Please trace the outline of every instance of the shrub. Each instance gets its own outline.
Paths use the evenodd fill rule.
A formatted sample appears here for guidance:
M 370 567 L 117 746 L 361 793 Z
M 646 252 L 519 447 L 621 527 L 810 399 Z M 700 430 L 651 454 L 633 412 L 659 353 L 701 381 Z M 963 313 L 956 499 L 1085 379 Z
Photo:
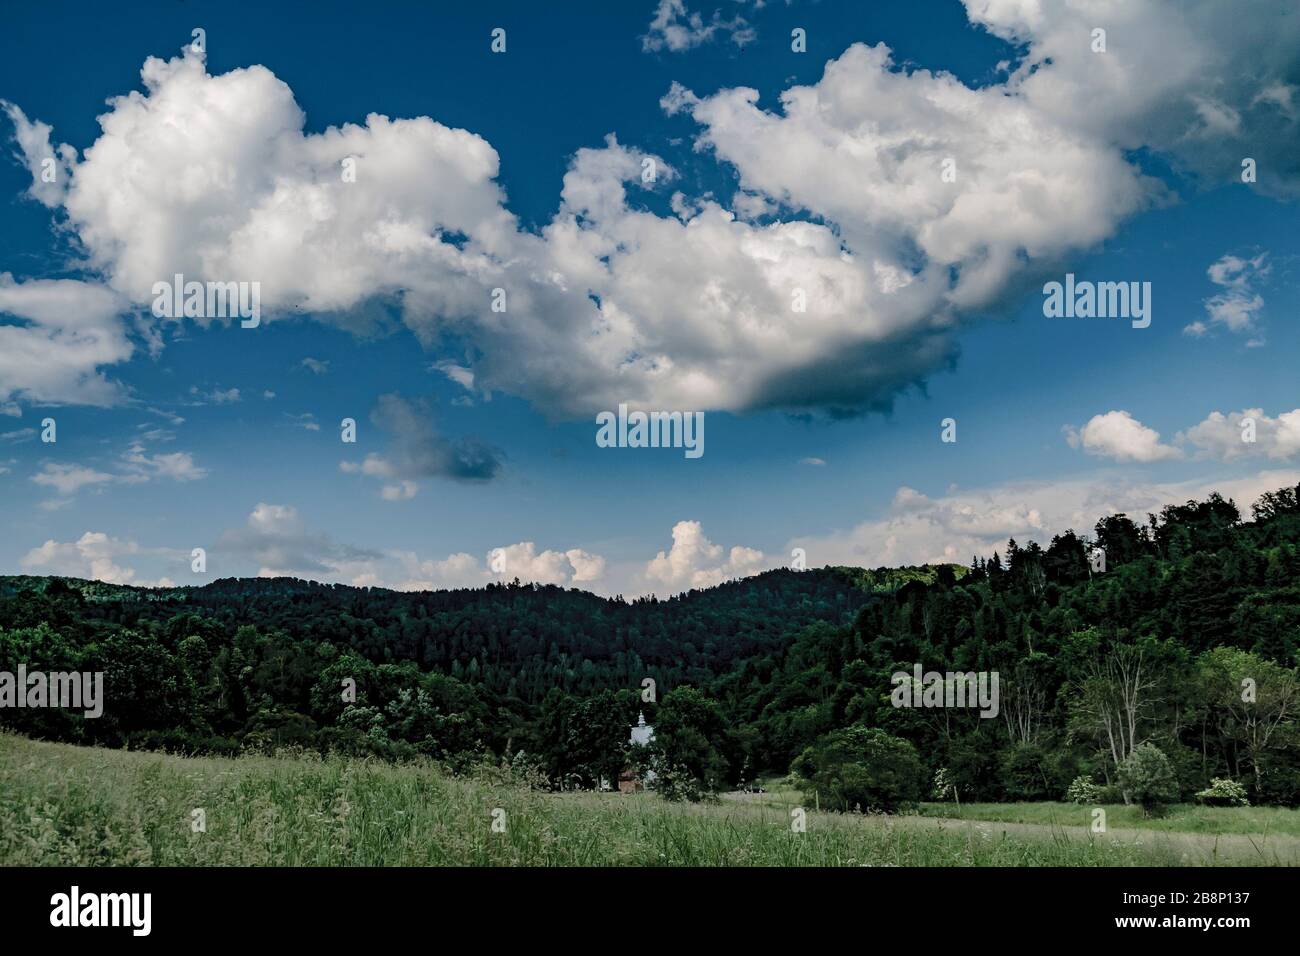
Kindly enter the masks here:
M 1078 775 L 1070 784 L 1066 791 L 1065 797 L 1068 801 L 1081 805 L 1103 803 L 1104 787 L 1095 783 L 1086 775 Z
M 705 789 L 701 781 L 687 768 L 681 765 L 661 765 L 653 780 L 648 784 L 649 788 L 659 793 L 664 799 L 675 802 L 680 801 L 699 802 L 703 800 L 710 799 L 713 795 Z
M 932 790 L 932 797 L 937 800 L 958 799 L 958 794 L 957 788 L 947 768 L 939 768 L 934 775 Z
M 1004 752 L 1000 762 L 1000 773 L 1004 791 L 1007 797 L 1014 800 L 1039 800 L 1047 798 L 1049 792 L 1046 763 L 1043 750 L 1035 744 L 1019 743 Z
M 1199 802 L 1208 806 L 1249 806 L 1246 788 L 1241 784 L 1228 778 L 1214 778 L 1208 788 L 1197 793 L 1196 797 Z
M 1119 783 L 1129 798 L 1139 803 L 1147 814 L 1155 813 L 1164 805 L 1175 802 L 1179 794 L 1176 778 L 1168 757 L 1152 743 L 1143 743 L 1137 747 L 1119 768 Z
M 920 799 L 925 771 L 913 744 L 874 728 L 854 726 L 828 733 L 804 750 L 794 763 L 793 769 L 802 778 L 801 789 L 828 809 L 893 812 L 906 804 L 914 804 Z

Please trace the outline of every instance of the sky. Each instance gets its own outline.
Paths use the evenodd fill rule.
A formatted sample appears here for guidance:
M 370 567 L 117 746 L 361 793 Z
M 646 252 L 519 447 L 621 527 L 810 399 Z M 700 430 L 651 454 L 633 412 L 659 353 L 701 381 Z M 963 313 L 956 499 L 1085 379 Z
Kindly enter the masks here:
M 1245 14 L 1224 3 L 1000 0 L 888 3 L 721 0 L 628 0 L 622 3 L 348 4 L 140 3 L 129 17 L 92 3 L 5 10 L 0 77 L 0 573 L 62 574 L 151 587 L 266 574 L 406 589 L 476 586 L 516 578 L 615 594 L 671 594 L 787 565 L 957 563 L 1123 512 L 1137 516 L 1218 490 L 1248 510 L 1259 493 L 1300 481 L 1296 200 L 1300 193 L 1300 12 L 1287 0 L 1258 0 Z M 604 447 L 597 417 L 620 409 L 703 416 L 702 455 L 680 447 Z M 1066 283 L 1122 283 L 1134 295 L 1123 315 L 1054 315 L 1045 289 Z M 199 295 L 188 315 L 167 307 L 176 278 L 244 291 L 244 312 Z

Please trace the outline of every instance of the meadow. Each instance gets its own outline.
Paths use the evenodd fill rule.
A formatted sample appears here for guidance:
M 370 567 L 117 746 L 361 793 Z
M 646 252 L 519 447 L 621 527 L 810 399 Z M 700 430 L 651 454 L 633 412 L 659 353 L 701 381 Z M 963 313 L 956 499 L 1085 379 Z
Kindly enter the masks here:
M 291 756 L 189 757 L 73 746 L 0 733 L 0 865 L 571 866 L 1106 866 L 1296 863 L 1300 811 L 1200 810 L 1187 817 L 1199 832 L 1170 832 L 1179 814 L 1157 821 L 1121 818 L 1125 828 L 1096 836 L 1085 827 L 1045 823 L 1040 805 L 1023 805 L 1024 818 L 999 822 L 934 818 L 935 804 L 918 814 L 883 817 L 806 811 L 806 831 L 792 829 L 793 790 L 731 795 L 715 802 L 671 804 L 654 794 L 556 793 L 535 789 L 505 770 L 486 768 L 455 777 L 431 763 L 395 764 L 373 760 L 300 754 Z M 1218 819 L 1218 835 L 1203 828 Z M 985 810 L 963 806 L 965 817 Z M 1262 829 L 1234 836 L 1242 827 Z

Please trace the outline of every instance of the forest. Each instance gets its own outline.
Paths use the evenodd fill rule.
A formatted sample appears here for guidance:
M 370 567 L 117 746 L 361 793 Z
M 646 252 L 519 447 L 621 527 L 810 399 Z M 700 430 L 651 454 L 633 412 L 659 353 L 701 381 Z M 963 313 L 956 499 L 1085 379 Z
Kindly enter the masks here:
M 203 586 L 149 589 L 56 577 L 0 576 L 0 671 L 103 672 L 105 701 L 98 719 L 68 709 L 0 707 L 0 725 L 34 738 L 102 746 L 215 755 L 289 748 L 371 755 L 395 762 L 431 758 L 456 774 L 487 762 L 512 765 L 555 789 L 598 789 L 630 765 L 653 769 L 664 796 L 696 799 L 791 772 L 824 808 L 887 809 L 934 798 L 979 801 L 1130 799 L 1150 806 L 1194 799 L 1204 802 L 1300 805 L 1300 680 L 1300 490 L 1299 486 L 1265 494 L 1246 514 L 1217 494 L 1145 516 L 1107 515 L 1082 535 L 1071 532 L 973 557 L 969 566 L 778 570 L 665 599 L 602 598 L 579 590 L 514 582 L 475 590 L 402 592 L 271 578 L 219 580 Z M 891 674 L 924 670 L 997 673 L 1001 699 L 992 719 L 973 709 L 893 706 Z M 649 748 L 628 747 L 628 731 L 642 712 L 656 732 Z M 1093 549 L 1105 553 L 1104 570 L 1094 570 Z

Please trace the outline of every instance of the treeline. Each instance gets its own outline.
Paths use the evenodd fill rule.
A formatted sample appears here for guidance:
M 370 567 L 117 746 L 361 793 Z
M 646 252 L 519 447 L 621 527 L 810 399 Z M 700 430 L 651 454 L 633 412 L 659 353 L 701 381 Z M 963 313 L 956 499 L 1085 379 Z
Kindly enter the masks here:
M 1103 517 L 1085 537 L 1072 532 L 974 559 L 969 567 L 782 570 L 665 600 L 604 599 L 579 591 L 514 583 L 473 590 L 413 594 L 276 579 L 222 580 L 207 586 L 153 591 L 56 578 L 0 577 L 0 669 L 104 670 L 107 702 L 97 721 L 59 710 L 0 710 L 0 721 L 37 737 L 211 753 L 290 745 L 401 757 L 427 755 L 456 767 L 485 758 L 520 762 L 555 786 L 594 786 L 614 779 L 629 761 L 652 762 L 665 792 L 693 796 L 793 768 L 823 805 L 888 807 L 931 796 L 986 800 L 1084 798 L 1188 799 L 1229 779 L 1255 802 L 1300 803 L 1300 745 L 1296 659 L 1300 636 L 1300 487 L 1264 495 L 1245 521 L 1234 503 L 1215 495 L 1136 520 L 1122 514 Z M 924 671 L 998 672 L 1000 695 L 997 717 L 981 718 L 975 709 L 893 707 L 891 676 L 920 664 Z M 656 729 L 653 749 L 627 749 L 628 729 L 642 710 Z M 1094 547 L 1105 553 L 1104 572 L 1088 559 Z
M 0 577 L 0 670 L 104 671 L 107 703 L 101 719 L 58 710 L 0 710 L 0 720 L 35 736 L 105 745 L 225 753 L 251 747 L 295 745 L 371 752 L 395 758 L 423 754 L 457 764 L 489 754 L 547 756 L 547 770 L 558 778 L 591 783 L 594 773 L 556 735 L 565 707 L 621 689 L 635 689 L 637 702 L 646 678 L 663 694 L 675 687 L 707 686 L 745 659 L 777 653 L 811 622 L 847 623 L 872 597 L 871 587 L 891 588 L 909 572 L 888 572 L 876 577 L 856 571 L 826 569 L 812 572 L 779 571 L 668 599 L 605 599 L 577 590 L 513 583 L 472 590 L 413 593 L 310 583 L 292 579 L 225 579 L 200 588 L 152 590 L 53 577 Z M 621 746 L 638 711 L 623 709 L 615 747 Z M 355 690 L 355 699 L 344 699 L 347 680 Z

